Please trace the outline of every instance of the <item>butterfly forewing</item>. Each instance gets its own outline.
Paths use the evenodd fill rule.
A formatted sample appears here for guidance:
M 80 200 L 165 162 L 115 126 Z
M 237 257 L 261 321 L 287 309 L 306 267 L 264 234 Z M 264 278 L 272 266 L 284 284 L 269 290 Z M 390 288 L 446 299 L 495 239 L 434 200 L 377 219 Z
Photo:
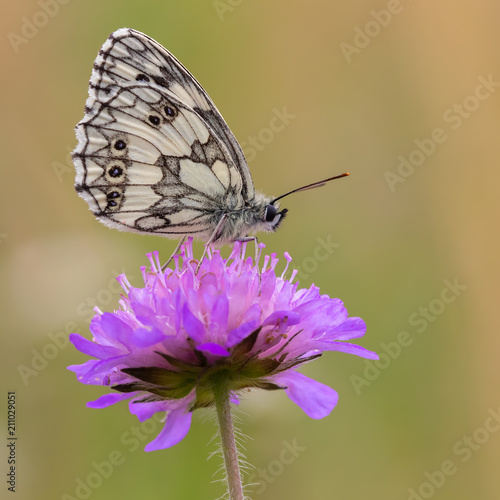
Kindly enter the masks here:
M 236 208 L 254 196 L 253 183 L 241 149 L 213 103 L 192 75 L 164 48 L 146 35 L 129 29 L 121 29 L 111 35 L 102 48 L 94 65 L 84 119 L 77 126 L 78 145 L 73 155 L 77 171 L 76 188 L 98 218 L 112 227 L 141 232 L 151 232 L 174 236 L 203 233 L 206 240 L 214 229 L 214 214 L 225 208 L 224 204 L 231 200 L 232 208 Z

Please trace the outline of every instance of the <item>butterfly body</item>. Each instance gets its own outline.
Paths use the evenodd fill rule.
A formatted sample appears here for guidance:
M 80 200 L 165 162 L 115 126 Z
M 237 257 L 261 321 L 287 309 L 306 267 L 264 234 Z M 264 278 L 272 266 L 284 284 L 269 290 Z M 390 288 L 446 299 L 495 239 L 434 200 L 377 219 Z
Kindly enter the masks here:
M 228 243 L 258 231 L 276 231 L 283 219 L 287 210 L 280 210 L 276 201 L 255 191 L 250 173 L 241 148 L 217 109 L 202 87 L 175 57 L 151 38 L 134 30 L 124 28 L 112 33 L 101 49 L 94 64 L 84 118 L 76 126 L 78 144 L 73 154 L 76 171 L 75 188 L 99 220 L 110 227 L 122 230 L 180 238 L 191 235 L 212 243 Z

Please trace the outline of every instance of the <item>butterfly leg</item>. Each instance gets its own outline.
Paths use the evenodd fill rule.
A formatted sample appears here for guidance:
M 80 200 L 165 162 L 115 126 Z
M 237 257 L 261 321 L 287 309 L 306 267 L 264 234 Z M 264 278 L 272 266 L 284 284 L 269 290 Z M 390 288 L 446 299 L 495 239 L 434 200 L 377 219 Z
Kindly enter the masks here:
M 177 246 L 172 254 L 165 264 L 164 264 L 161 269 L 163 273 L 164 272 L 168 265 L 172 260 L 174 256 L 178 253 L 183 243 L 186 241 L 187 237 L 188 236 L 183 236 L 179 242 Z
M 258 249 L 258 238 L 255 236 L 247 236 L 249 237 L 244 237 L 236 239 L 235 241 L 238 241 L 243 243 L 253 241 L 255 246 L 255 254 L 254 261 L 255 265 L 257 265 L 258 255 L 259 254 Z
M 244 242 L 248 242 L 253 241 L 255 246 L 254 263 L 257 267 L 259 279 L 259 284 L 261 281 L 261 269 L 258 262 L 259 258 L 259 254 L 258 239 L 256 236 L 248 236 L 246 237 L 238 238 L 238 239 L 234 241 Z

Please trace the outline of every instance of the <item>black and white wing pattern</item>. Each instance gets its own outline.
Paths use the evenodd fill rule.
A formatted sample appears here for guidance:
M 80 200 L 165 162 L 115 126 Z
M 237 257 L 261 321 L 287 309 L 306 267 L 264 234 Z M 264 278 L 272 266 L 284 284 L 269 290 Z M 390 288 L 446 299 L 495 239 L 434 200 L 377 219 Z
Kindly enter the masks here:
M 76 171 L 75 188 L 90 207 L 96 217 L 108 226 L 123 230 L 177 237 L 190 234 L 208 240 L 225 209 L 238 210 L 254 199 L 255 195 L 252 179 L 241 148 L 219 112 L 203 88 L 180 62 L 162 46 L 146 35 L 131 29 L 124 28 L 112 33 L 102 47 L 94 64 L 84 119 L 75 127 L 78 143 L 73 155 Z

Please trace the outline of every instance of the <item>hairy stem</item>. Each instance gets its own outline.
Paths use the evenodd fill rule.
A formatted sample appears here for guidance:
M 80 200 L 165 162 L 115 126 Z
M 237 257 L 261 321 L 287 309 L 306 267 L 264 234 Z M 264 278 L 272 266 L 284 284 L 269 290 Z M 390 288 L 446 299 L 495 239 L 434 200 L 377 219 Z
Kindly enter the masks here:
M 227 385 L 219 382 L 214 389 L 215 400 L 221 439 L 222 448 L 229 495 L 229 500 L 244 500 L 244 497 L 238 460 L 238 456 L 234 433 L 234 429 L 230 406 L 229 391 Z

